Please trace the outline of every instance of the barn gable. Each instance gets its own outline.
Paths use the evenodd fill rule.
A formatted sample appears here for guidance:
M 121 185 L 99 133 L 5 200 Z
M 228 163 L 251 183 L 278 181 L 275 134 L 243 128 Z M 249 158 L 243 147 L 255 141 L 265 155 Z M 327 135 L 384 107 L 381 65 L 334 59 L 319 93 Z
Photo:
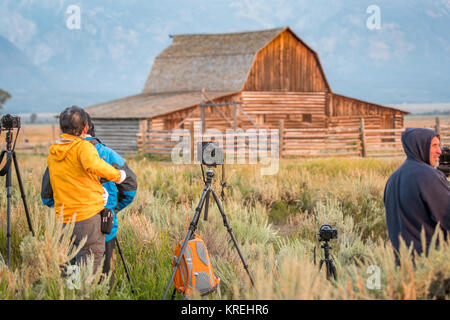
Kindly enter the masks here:
M 307 45 L 289 28 L 285 29 L 260 50 L 256 56 L 246 81 L 243 91 L 273 91 L 296 92 L 330 92 L 331 90 L 322 67 L 317 53 Z

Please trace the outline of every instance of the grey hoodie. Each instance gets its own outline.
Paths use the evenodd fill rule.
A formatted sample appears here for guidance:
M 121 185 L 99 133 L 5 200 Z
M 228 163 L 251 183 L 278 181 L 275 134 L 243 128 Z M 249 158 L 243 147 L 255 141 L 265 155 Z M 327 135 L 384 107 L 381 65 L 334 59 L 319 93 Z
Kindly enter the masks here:
M 413 243 L 415 250 L 419 253 L 423 252 L 420 237 L 421 229 L 424 228 L 428 247 L 438 222 L 445 232 L 450 231 L 450 191 L 449 184 L 444 174 L 430 165 L 429 156 L 431 140 L 437 135 L 432 129 L 418 128 L 407 128 L 402 134 L 402 142 L 407 158 L 400 168 L 391 175 L 387 182 L 384 193 L 384 201 L 386 212 L 386 220 L 389 237 L 395 249 L 399 250 L 399 235 L 409 245 Z

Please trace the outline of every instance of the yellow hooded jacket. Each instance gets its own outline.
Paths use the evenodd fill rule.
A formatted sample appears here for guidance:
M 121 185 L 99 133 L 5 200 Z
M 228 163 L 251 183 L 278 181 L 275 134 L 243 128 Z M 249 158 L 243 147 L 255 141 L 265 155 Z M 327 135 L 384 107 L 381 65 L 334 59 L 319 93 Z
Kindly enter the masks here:
M 81 138 L 67 134 L 62 134 L 60 138 L 55 143 L 51 145 L 49 155 L 47 161 L 55 205 L 55 210 L 57 214 L 63 213 L 63 223 L 71 222 L 74 215 L 76 223 L 90 218 L 101 211 L 104 207 L 104 203 L 102 195 L 105 192 L 97 177 L 101 177 L 111 181 L 118 181 L 121 175 L 119 171 L 100 158 L 96 149 L 91 143 Z

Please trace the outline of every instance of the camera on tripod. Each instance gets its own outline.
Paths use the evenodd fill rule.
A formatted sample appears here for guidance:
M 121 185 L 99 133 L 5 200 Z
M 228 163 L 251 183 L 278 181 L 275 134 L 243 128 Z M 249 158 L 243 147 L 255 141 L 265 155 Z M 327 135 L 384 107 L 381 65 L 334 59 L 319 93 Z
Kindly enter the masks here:
M 449 146 L 445 146 L 442 148 L 442 152 L 439 158 L 439 163 L 438 170 L 442 171 L 447 177 L 450 176 L 450 148 Z
M 20 128 L 21 126 L 21 121 L 19 116 L 12 116 L 11 114 L 7 114 L 3 116 L 0 121 L 1 125 L 1 130 L 11 130 L 15 128 Z
M 319 241 L 329 241 L 332 239 L 337 239 L 337 235 L 338 231 L 337 229 L 333 228 L 329 225 L 325 225 L 327 224 L 320 226 L 319 235 Z
M 22 199 L 29 228 L 34 237 L 34 232 L 32 227 L 31 220 L 26 199 L 26 195 L 23 186 L 17 158 L 15 151 L 15 147 L 21 126 L 20 117 L 7 114 L 0 119 L 0 130 L 6 130 L 6 149 L 0 153 L 0 163 L 2 163 L 4 157 L 6 156 L 6 161 L 2 169 L 0 169 L 0 176 L 6 176 L 6 193 L 7 205 L 6 204 L 7 229 L 7 264 L 9 268 L 11 261 L 11 236 L 12 238 L 11 229 L 11 204 L 12 172 L 12 168 L 15 167 L 16 174 Z M 13 129 L 18 128 L 15 140 Z
M 324 251 L 324 257 L 320 261 L 319 270 L 321 270 L 323 264 L 325 264 L 326 270 L 326 277 L 328 280 L 332 278 L 337 279 L 337 275 L 336 268 L 333 261 L 330 256 L 330 248 L 329 241 L 333 239 L 337 239 L 338 229 L 333 228 L 329 225 L 325 224 L 320 227 L 319 232 L 319 241 L 324 243 L 320 246 Z M 314 248 L 314 265 L 316 258 L 316 248 Z
M 197 144 L 197 160 L 200 161 L 204 165 L 210 167 L 215 167 L 218 165 L 224 165 L 223 150 L 219 145 L 219 144 L 213 141 L 204 141 Z

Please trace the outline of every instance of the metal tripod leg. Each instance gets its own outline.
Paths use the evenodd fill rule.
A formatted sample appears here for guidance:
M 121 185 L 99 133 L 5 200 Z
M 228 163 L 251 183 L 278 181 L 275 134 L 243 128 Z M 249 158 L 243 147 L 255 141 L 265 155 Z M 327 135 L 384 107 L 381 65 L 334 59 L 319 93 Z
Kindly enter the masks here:
M 15 151 L 12 151 L 12 155 L 14 163 L 16 173 L 18 181 L 22 199 L 29 228 L 33 236 L 35 235 L 33 230 L 30 216 L 26 199 L 26 197 L 22 181 L 18 163 Z
M 135 292 L 132 283 L 128 268 L 125 260 L 123 254 L 119 241 L 116 235 L 115 240 L 120 257 L 121 255 L 121 260 L 122 260 L 126 275 L 129 282 L 130 283 L 131 291 L 134 295 Z
M 11 264 L 11 152 L 7 152 L 6 166 L 1 171 L 5 170 L 6 172 L 6 180 L 7 200 L 7 264 L 9 268 Z
M 337 278 L 336 269 L 334 265 L 333 260 L 329 260 L 327 264 L 327 278 L 328 280 L 331 276 L 336 280 Z
M 229 224 L 225 213 L 218 196 L 214 189 L 210 188 L 213 195 L 215 201 L 218 207 L 222 217 L 224 225 L 227 229 L 227 230 L 230 235 L 236 249 L 244 267 L 250 279 L 252 285 L 254 288 L 254 280 L 250 272 L 243 256 L 241 252 L 236 239 Z
M 177 270 L 180 266 L 180 262 L 181 260 L 187 245 L 187 241 L 191 239 L 197 227 L 202 208 L 205 202 L 206 196 L 210 191 L 210 187 L 208 184 L 203 190 L 203 191 L 198 204 L 195 210 L 194 216 L 190 224 L 189 229 L 184 240 L 182 247 L 178 256 L 175 262 L 172 274 L 163 296 L 163 300 L 165 300 L 167 294 L 173 281 L 175 274 Z

